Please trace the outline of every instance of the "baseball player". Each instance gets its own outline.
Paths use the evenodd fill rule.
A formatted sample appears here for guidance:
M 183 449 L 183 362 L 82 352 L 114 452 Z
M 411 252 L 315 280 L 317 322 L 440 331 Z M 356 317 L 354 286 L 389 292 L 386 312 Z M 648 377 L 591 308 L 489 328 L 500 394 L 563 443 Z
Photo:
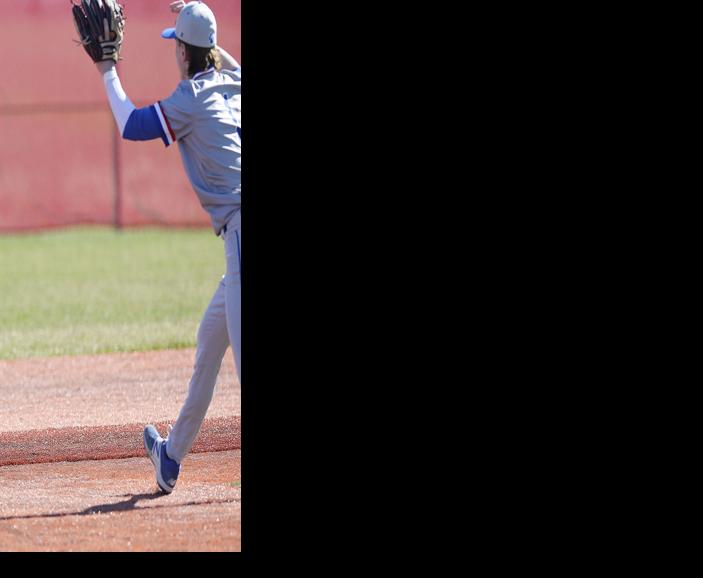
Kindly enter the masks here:
M 215 15 L 203 1 L 170 3 L 171 11 L 178 14 L 175 27 L 165 29 L 160 36 L 174 41 L 175 56 L 181 80 L 170 97 L 138 110 L 126 95 L 115 68 L 121 46 L 124 24 L 121 7 L 112 0 L 82 0 L 83 13 L 88 12 L 87 24 L 80 26 L 78 16 L 74 15 L 82 44 L 93 58 L 102 77 L 108 100 L 123 139 L 138 141 L 162 139 L 166 147 L 177 142 L 187 176 L 204 210 L 209 214 L 214 232 L 224 240 L 226 270 L 198 328 L 196 358 L 187 398 L 170 433 L 164 440 L 152 424 L 144 428 L 145 449 L 155 468 L 157 483 L 163 492 L 170 493 L 174 489 L 183 460 L 190 450 L 199 431 L 211 401 L 216 381 L 226 349 L 231 344 L 239 378 L 241 382 L 241 68 L 234 58 L 217 45 L 217 27 Z M 96 18 L 96 1 L 101 11 Z

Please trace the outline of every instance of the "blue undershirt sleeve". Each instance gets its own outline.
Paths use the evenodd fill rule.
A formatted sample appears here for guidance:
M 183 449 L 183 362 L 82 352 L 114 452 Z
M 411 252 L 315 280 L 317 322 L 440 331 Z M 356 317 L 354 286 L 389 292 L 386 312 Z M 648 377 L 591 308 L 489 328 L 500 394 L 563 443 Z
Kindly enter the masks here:
M 143 141 L 161 138 L 166 146 L 169 144 L 161 122 L 155 109 L 155 105 L 151 105 L 140 109 L 135 109 L 130 115 L 125 126 L 123 134 L 124 139 L 136 141 Z

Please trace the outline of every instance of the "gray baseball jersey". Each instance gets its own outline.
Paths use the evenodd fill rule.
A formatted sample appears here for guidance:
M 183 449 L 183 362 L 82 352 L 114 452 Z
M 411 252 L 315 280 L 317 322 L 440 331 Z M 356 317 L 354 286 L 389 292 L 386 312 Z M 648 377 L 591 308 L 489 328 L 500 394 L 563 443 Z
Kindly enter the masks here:
M 213 67 L 179 83 L 173 94 L 154 107 L 161 123 L 166 146 L 177 140 L 187 175 L 204 209 L 209 213 L 215 233 L 219 235 L 222 229 L 232 215 L 241 208 L 241 69 L 217 71 Z

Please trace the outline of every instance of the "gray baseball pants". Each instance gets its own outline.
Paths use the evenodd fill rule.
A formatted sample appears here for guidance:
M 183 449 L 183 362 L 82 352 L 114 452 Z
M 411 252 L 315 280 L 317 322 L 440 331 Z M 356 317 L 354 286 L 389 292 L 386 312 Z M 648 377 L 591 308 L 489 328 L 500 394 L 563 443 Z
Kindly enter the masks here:
M 188 394 L 177 420 L 168 436 L 166 449 L 169 457 L 180 464 L 190 450 L 200 429 L 212 399 L 217 378 L 227 347 L 231 344 L 238 376 L 241 384 L 241 210 L 231 217 L 223 234 L 226 259 L 226 271 L 205 313 L 198 329 L 196 354 L 194 370 L 189 386 Z

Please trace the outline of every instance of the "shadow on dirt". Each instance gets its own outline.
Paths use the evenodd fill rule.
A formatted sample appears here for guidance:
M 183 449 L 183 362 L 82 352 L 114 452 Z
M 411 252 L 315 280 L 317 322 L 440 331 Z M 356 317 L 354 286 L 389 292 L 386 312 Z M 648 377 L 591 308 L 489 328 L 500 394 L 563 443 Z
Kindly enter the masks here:
M 0 517 L 0 521 L 23 519 L 46 518 L 70 516 L 83 516 L 114 512 L 132 510 L 139 501 L 156 499 L 168 495 L 159 490 L 152 493 L 139 494 L 131 495 L 127 494 L 119 497 L 130 497 L 127 500 L 116 503 L 92 506 L 80 512 L 53 513 L 23 516 L 14 516 Z
M 142 500 L 152 500 L 167 495 L 159 490 L 153 493 L 130 495 L 124 495 L 119 497 L 129 497 L 129 499 L 118 503 L 93 506 L 79 513 L 72 515 L 88 515 L 130 510 L 134 508 L 137 503 Z
M 116 503 L 93 506 L 79 512 L 49 513 L 44 514 L 12 516 L 0 517 L 0 522 L 12 520 L 52 518 L 56 518 L 72 516 L 85 516 L 98 515 L 103 513 L 120 512 L 135 510 L 135 506 L 139 501 L 146 500 L 152 500 L 169 495 L 159 490 L 153 493 L 118 496 L 121 497 L 130 497 L 127 500 Z M 187 506 L 192 506 L 216 504 L 222 504 L 240 502 L 239 498 L 222 500 L 222 499 L 198 501 L 150 506 L 144 510 L 167 508 L 177 508 Z

